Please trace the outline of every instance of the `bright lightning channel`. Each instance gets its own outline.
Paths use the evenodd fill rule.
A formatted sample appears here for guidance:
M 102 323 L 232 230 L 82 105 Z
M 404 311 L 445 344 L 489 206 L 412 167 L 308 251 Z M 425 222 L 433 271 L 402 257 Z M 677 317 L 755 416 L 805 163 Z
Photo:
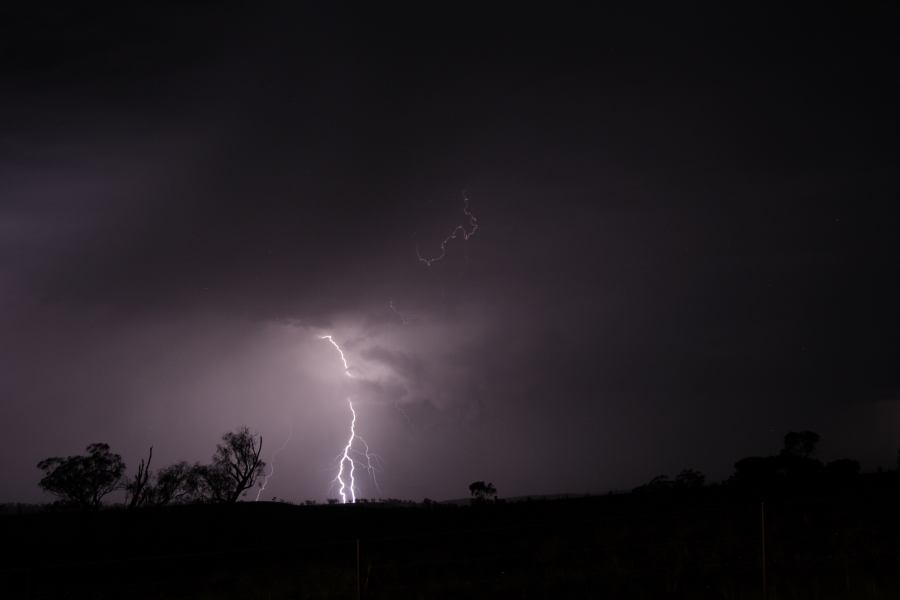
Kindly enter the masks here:
M 350 433 L 339 461 L 338 473 L 334 481 L 339 485 L 339 495 L 343 504 L 356 502 L 357 496 L 355 474 L 356 464 L 352 456 L 354 444 L 358 438 L 366 450 L 362 453 L 366 460 L 366 469 L 372 478 L 376 488 L 379 489 L 375 473 L 376 467 L 373 461 L 379 457 L 370 451 L 367 442 L 356 433 L 357 414 L 352 402 L 352 397 L 348 397 L 347 400 L 352 416 L 350 427 Z M 343 350 L 331 335 L 321 335 L 320 339 L 329 341 L 339 354 L 344 368 L 344 372 L 347 377 L 354 378 Z
M 464 241 L 468 241 L 478 230 L 478 222 L 476 217 L 469 210 L 469 200 L 464 191 L 463 196 L 463 213 L 468 218 L 470 230 L 467 230 L 464 224 L 457 225 L 443 240 L 440 245 L 440 253 L 432 257 L 426 257 L 422 255 L 417 244 L 416 250 L 419 261 L 429 267 L 435 262 L 442 260 L 446 256 L 447 244 L 461 234 Z
M 345 464 L 349 462 L 349 492 L 352 504 L 356 502 L 355 478 L 354 479 L 355 467 L 355 463 L 349 454 L 356 436 L 355 427 L 357 415 L 350 398 L 348 398 L 348 403 L 352 416 L 350 431 L 350 435 L 344 449 L 339 465 L 339 471 L 336 479 L 340 484 L 339 493 L 343 504 L 347 504 L 347 485 L 344 479 Z
M 353 376 L 349 369 L 349 366 L 343 351 L 336 341 L 333 338 L 331 334 L 327 335 L 319 336 L 320 339 L 327 340 L 332 344 L 339 354 L 344 367 L 345 373 L 347 376 L 353 378 Z

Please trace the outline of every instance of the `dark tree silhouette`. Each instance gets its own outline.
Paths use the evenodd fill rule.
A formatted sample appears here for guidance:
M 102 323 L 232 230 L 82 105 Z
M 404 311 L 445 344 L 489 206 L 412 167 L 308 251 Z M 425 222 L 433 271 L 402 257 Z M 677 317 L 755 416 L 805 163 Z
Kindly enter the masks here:
M 638 493 L 659 492 L 668 491 L 672 489 L 675 483 L 665 474 L 661 474 L 652 478 L 650 481 L 631 490 Z
M 683 469 L 673 480 L 664 474 L 656 476 L 648 482 L 633 489 L 633 492 L 642 493 L 655 493 L 701 489 L 705 484 L 705 476 L 700 471 L 693 469 Z
M 680 489 L 697 489 L 702 488 L 705 484 L 705 475 L 701 472 L 695 469 L 683 469 L 676 477 L 675 482 L 675 486 Z
M 772 456 L 763 457 L 753 456 L 740 459 L 734 464 L 735 470 L 733 481 L 738 485 L 759 491 L 771 489 L 777 482 L 781 474 L 779 468 L 780 462 L 778 457 Z
M 811 458 L 815 451 L 817 445 L 820 440 L 819 434 L 811 431 L 792 432 L 787 433 L 784 438 L 784 447 L 782 451 L 782 455 L 786 456 L 806 459 Z
M 191 465 L 183 461 L 159 470 L 156 474 L 155 483 L 147 488 L 146 499 L 146 504 L 158 506 L 164 506 L 170 504 L 181 504 L 205 500 L 203 492 L 204 487 L 203 478 L 207 468 L 198 464 Z
M 149 490 L 148 483 L 151 475 L 150 466 L 153 449 L 151 445 L 146 461 L 141 459 L 137 472 L 125 487 L 129 495 L 128 508 L 134 508 L 147 503 Z
M 258 439 L 245 426 L 236 431 L 224 433 L 222 443 L 218 444 L 212 463 L 203 474 L 207 490 L 213 501 L 235 503 L 249 489 L 264 472 L 265 462 L 260 459 L 262 448 L 262 435 Z
M 86 447 L 87 455 L 80 455 L 65 457 L 51 457 L 41 461 L 36 466 L 46 473 L 39 483 L 40 487 L 60 498 L 63 503 L 84 507 L 100 507 L 103 497 L 120 487 L 125 469 L 121 456 L 111 452 L 108 443 L 94 443 Z
M 192 502 L 200 502 L 211 499 L 204 494 L 204 476 L 209 468 L 198 464 L 192 464 L 182 461 L 158 470 L 154 482 L 146 486 L 141 504 L 153 506 L 165 506 L 169 504 L 186 504 Z
M 820 440 L 819 434 L 811 431 L 803 431 L 799 432 L 788 432 L 784 438 L 784 446 L 779 457 L 777 457 L 779 476 L 788 487 L 808 487 L 818 476 L 822 470 L 823 466 L 821 462 L 813 458 L 817 445 Z
M 201 502 L 222 503 L 230 502 L 235 488 L 232 478 L 226 469 L 213 464 L 214 465 L 196 465 L 195 471 L 199 485 L 198 490 L 198 496 L 197 500 Z
M 823 464 L 813 457 L 820 438 L 819 434 L 811 431 L 787 432 L 784 438 L 784 445 L 779 454 L 765 457 L 747 457 L 735 462 L 735 474 L 729 481 L 741 488 L 764 496 L 775 493 L 786 493 L 810 488 L 822 482 Z M 840 477 L 847 474 L 848 465 L 838 465 L 831 470 Z
M 486 483 L 483 481 L 477 481 L 469 484 L 469 490 L 474 502 L 475 501 L 480 503 L 496 499 L 497 490 L 492 483 Z
M 853 483 L 859 477 L 860 471 L 860 461 L 844 458 L 842 459 L 837 459 L 826 464 L 824 470 L 828 482 L 833 485 L 844 486 Z

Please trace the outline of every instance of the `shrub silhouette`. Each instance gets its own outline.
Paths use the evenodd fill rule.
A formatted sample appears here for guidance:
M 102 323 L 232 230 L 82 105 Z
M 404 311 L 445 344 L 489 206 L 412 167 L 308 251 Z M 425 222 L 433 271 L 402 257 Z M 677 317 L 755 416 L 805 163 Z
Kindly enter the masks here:
M 656 476 L 648 482 L 633 489 L 632 491 L 638 493 L 654 493 L 675 491 L 678 492 L 689 490 L 697 490 L 703 488 L 705 484 L 705 475 L 697 469 L 684 469 L 677 474 L 674 480 L 664 474 Z

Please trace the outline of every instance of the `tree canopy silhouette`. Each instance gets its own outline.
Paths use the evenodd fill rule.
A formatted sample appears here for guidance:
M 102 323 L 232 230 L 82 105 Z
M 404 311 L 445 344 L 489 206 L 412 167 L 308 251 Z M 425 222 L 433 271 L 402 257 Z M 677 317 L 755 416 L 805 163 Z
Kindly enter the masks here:
M 496 499 L 497 490 L 492 483 L 486 483 L 483 481 L 477 481 L 469 484 L 469 490 L 474 502 L 487 502 L 485 501 Z
M 690 468 L 681 470 L 674 479 L 670 479 L 667 475 L 663 474 L 655 477 L 648 482 L 633 489 L 632 492 L 643 493 L 678 492 L 689 490 L 698 490 L 703 488 L 705 484 L 705 475 L 698 470 Z
M 153 448 L 147 461 L 142 460 L 135 475 L 131 478 L 125 487 L 129 494 L 127 505 L 130 509 L 141 506 L 161 506 L 214 500 L 209 493 L 205 493 L 207 488 L 204 479 L 210 470 L 209 466 L 188 463 L 183 461 L 164 467 L 155 472 L 150 471 L 149 466 Z
M 688 489 L 693 490 L 703 488 L 706 481 L 705 475 L 697 469 L 687 468 L 678 473 L 675 480 L 675 486 L 679 489 Z
M 791 431 L 784 436 L 782 449 L 777 455 L 744 457 L 735 463 L 735 472 L 730 482 L 740 488 L 762 496 L 819 488 L 845 485 L 855 479 L 859 473 L 859 462 L 848 459 L 840 459 L 833 461 L 826 466 L 814 456 L 820 437 L 818 433 L 811 431 Z
M 182 461 L 163 468 L 156 473 L 155 482 L 149 489 L 147 493 L 147 504 L 158 506 L 164 506 L 170 504 L 181 504 L 199 501 L 203 499 L 203 483 L 202 478 L 207 468 L 198 464 L 192 465 L 184 461 Z
M 37 467 L 46 473 L 39 483 L 41 488 L 59 497 L 63 503 L 82 507 L 99 507 L 104 496 L 121 487 L 125 465 L 120 455 L 111 452 L 108 443 L 93 443 L 86 447 L 87 454 L 64 457 L 50 457 L 39 462 Z
M 784 445 L 782 451 L 782 456 L 787 456 L 806 459 L 811 458 L 815 451 L 817 445 L 820 440 L 820 436 L 817 432 L 807 431 L 794 432 L 790 431 L 784 437 Z
M 243 427 L 234 432 L 227 432 L 222 437 L 222 443 L 218 444 L 211 464 L 201 470 L 207 494 L 212 501 L 234 503 L 250 488 L 254 486 L 256 479 L 263 475 L 266 463 L 260 459 L 262 448 L 262 436 L 258 437 L 251 433 L 247 427 Z

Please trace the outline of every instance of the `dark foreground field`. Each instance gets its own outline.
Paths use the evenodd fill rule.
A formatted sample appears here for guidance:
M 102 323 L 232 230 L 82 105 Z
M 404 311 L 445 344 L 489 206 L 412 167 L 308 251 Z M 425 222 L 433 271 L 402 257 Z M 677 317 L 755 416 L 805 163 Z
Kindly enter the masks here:
M 517 598 L 763 598 L 760 503 L 714 488 L 684 494 L 630 495 L 510 503 L 469 507 L 426 505 L 297 506 L 267 503 L 220 506 L 186 506 L 134 511 L 111 509 L 93 513 L 52 511 L 0 516 L 3 563 L 0 567 L 0 598 L 355 598 Z M 768 599 L 900 598 L 900 505 L 897 494 L 879 487 L 838 494 L 771 500 L 765 504 Z

